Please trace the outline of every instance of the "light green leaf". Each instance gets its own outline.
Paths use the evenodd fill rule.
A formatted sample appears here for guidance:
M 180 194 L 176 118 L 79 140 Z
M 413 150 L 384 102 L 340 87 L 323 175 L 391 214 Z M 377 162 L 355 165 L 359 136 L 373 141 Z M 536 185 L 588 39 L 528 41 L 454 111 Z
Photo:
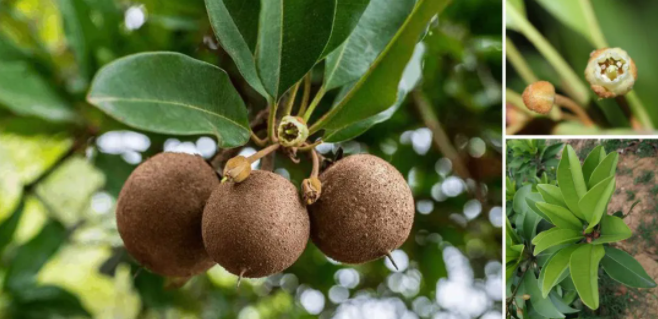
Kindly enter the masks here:
M 543 212 L 543 211 L 538 208 L 537 204 L 539 203 L 543 203 L 541 195 L 537 193 L 532 193 L 527 196 L 526 197 L 526 201 L 530 210 L 531 210 L 539 216 L 545 220 L 550 223 L 551 221 L 550 217 Z
M 605 179 L 611 176 L 615 175 L 619 154 L 615 152 L 608 154 L 594 170 L 589 180 L 588 186 L 591 189 L 596 185 Z
M 74 53 L 79 70 L 87 86 L 92 74 L 93 62 L 91 54 L 93 49 L 94 34 L 97 30 L 91 19 L 91 11 L 85 0 L 58 0 L 57 3 L 62 16 L 67 43 Z
M 249 140 L 250 130 L 244 103 L 224 71 L 214 66 L 177 53 L 162 52 L 137 54 L 120 59 L 106 66 L 97 73 L 88 96 L 88 101 L 119 121 L 136 128 L 157 133 L 186 135 L 213 134 L 217 136 L 219 147 L 225 148 L 241 146 Z
M 327 56 L 324 77 L 324 85 L 327 90 L 337 88 L 357 80 L 366 73 L 371 65 L 401 27 L 412 10 L 415 4 L 415 0 L 401 0 L 397 1 L 383 0 L 371 0 L 353 32 L 339 48 Z
M 73 157 L 62 164 L 37 186 L 36 191 L 40 198 L 46 206 L 51 208 L 51 213 L 55 215 L 65 226 L 70 227 L 80 221 L 86 214 L 91 196 L 103 186 L 105 181 L 104 174 L 91 165 L 86 159 L 78 157 Z
M 542 251 L 555 246 L 563 244 L 573 243 L 585 237 L 580 232 L 572 229 L 553 228 L 546 231 L 540 233 L 531 241 L 535 246 L 534 255 L 536 256 Z
M 516 244 L 521 243 L 521 240 L 519 236 L 516 232 L 512 227 L 508 217 L 509 216 L 505 215 L 506 223 L 506 230 L 505 234 L 510 237 L 511 241 L 510 240 L 510 244 Z
M 332 143 L 350 140 L 362 134 L 373 126 L 377 124 L 385 121 L 392 117 L 395 112 L 401 107 L 409 92 L 414 89 L 420 80 L 422 75 L 422 64 L 425 51 L 425 47 L 424 43 L 420 42 L 416 46 L 412 59 L 408 63 L 404 72 L 398 88 L 398 98 L 394 105 L 388 109 L 376 115 L 355 123 L 337 131 L 326 130 L 323 139 L 326 142 L 332 142 Z
M 222 47 L 231 57 L 244 78 L 258 93 L 267 98 L 270 96 L 263 86 L 257 71 L 254 55 L 256 51 L 256 46 L 258 38 L 258 30 L 261 2 L 261 0 L 205 0 L 206 6 L 211 24 L 216 35 Z
M 558 310 L 559 311 L 564 314 L 575 313 L 579 312 L 581 310 L 575 309 L 569 306 L 570 302 L 566 302 L 554 291 L 552 291 L 549 296 L 550 299 L 555 306 Z
M 564 314 L 558 311 L 549 298 L 543 297 L 541 291 L 539 287 L 539 283 L 533 271 L 528 271 L 524 276 L 523 280 L 523 284 L 525 291 L 525 293 L 530 295 L 530 301 L 532 305 L 534 310 L 541 315 L 548 318 L 565 318 Z
M 335 1 L 317 0 L 269 0 L 262 1 L 257 58 L 257 65 L 261 79 L 265 88 L 270 95 L 277 99 L 304 76 L 318 61 L 331 35 L 331 31 Z
M 515 212 L 519 214 L 525 214 L 529 207 L 526 198 L 532 191 L 532 185 L 527 185 L 518 189 L 514 196 L 513 202 L 512 203 L 512 207 Z
M 330 38 L 325 47 L 320 59 L 322 59 L 346 41 L 359 22 L 369 4 L 370 0 L 335 0 L 336 2 Z
M 597 245 L 587 244 L 582 246 L 572 253 L 570 263 L 570 267 L 571 277 L 581 299 L 586 306 L 593 310 L 598 309 L 599 305 L 598 276 L 598 269 L 599 263 L 605 254 L 605 251 L 602 245 Z
M 537 184 L 537 189 L 546 203 L 557 205 L 561 206 L 565 208 L 569 208 L 568 207 L 565 202 L 559 187 L 549 184 Z
M 606 212 L 607 205 L 615 189 L 615 177 L 614 175 L 607 178 L 596 185 L 580 200 L 579 205 L 581 211 L 584 215 L 586 220 L 589 224 L 587 228 L 588 231 L 594 228 L 600 221 L 602 217 Z
M 566 145 L 564 150 L 558 167 L 557 174 L 558 185 L 565 201 L 569 209 L 579 218 L 584 220 L 586 219 L 584 214 L 580 209 L 578 203 L 582 197 L 587 192 L 587 188 L 585 184 L 579 160 L 571 145 Z
M 588 155 L 584 162 L 582 167 L 583 175 L 585 181 L 589 181 L 591 175 L 594 170 L 601 162 L 605 158 L 606 154 L 605 155 L 605 150 L 601 144 L 592 150 Z
M 23 116 L 36 116 L 50 121 L 59 122 L 70 122 L 76 120 L 77 116 L 73 110 L 63 98 L 52 88 L 54 86 L 49 83 L 27 63 L 22 61 L 8 62 L 0 61 L 0 106 L 4 106 L 16 114 Z
M 575 31 L 580 33 L 584 37 L 593 44 L 590 28 L 587 23 L 587 20 L 584 12 L 580 4 L 580 0 L 576 1 L 572 0 L 536 0 L 541 5 L 551 14 L 561 22 Z
M 526 17 L 526 10 L 524 0 L 506 0 L 506 8 L 513 7 L 517 11 L 524 17 Z M 505 17 L 506 19 L 505 24 L 506 22 L 506 28 L 517 30 L 519 29 L 515 22 L 510 16 L 508 13 Z
M 415 46 L 430 20 L 448 4 L 450 0 L 419 0 L 403 25 L 392 40 L 378 57 L 367 72 L 339 102 L 320 120 L 311 127 L 312 133 L 324 128 L 330 131 L 336 131 L 384 111 L 394 104 L 397 98 L 397 89 L 404 70 L 413 53 Z
M 552 256 L 542 269 L 540 275 L 539 279 L 542 295 L 544 298 L 548 297 L 551 289 L 564 279 L 563 277 L 567 272 L 571 255 L 574 251 L 580 247 L 580 245 L 571 245 L 560 250 Z
M 582 231 L 583 227 L 582 223 L 572 212 L 567 209 L 557 205 L 549 204 L 544 202 L 540 202 L 536 204 L 538 209 L 542 212 L 549 217 L 549 221 L 556 226 L 562 228 L 568 228 L 573 229 L 578 231 Z
M 613 216 L 609 215 L 605 215 L 601 220 L 601 233 L 599 238 L 595 240 L 591 243 L 596 244 L 611 243 L 627 239 L 631 237 L 632 233 L 631 229 L 627 226 L 623 219 Z
M 605 256 L 601 262 L 601 264 L 606 273 L 613 279 L 627 286 L 637 288 L 652 288 L 656 287 L 656 283 L 646 272 L 640 263 L 630 255 L 622 250 L 610 247 L 605 247 Z

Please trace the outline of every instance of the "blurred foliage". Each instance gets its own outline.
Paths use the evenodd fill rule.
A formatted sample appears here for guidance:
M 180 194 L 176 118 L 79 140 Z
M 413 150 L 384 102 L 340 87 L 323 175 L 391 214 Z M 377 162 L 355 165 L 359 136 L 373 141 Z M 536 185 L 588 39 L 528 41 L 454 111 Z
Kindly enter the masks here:
M 641 103 L 649 122 L 658 123 L 658 110 L 654 107 L 658 98 L 658 92 L 654 89 L 658 83 L 658 75 L 646 70 L 654 70 L 658 68 L 654 53 L 658 48 L 658 42 L 649 34 L 644 31 L 658 27 L 655 17 L 658 12 L 658 2 L 637 0 L 627 1 L 597 0 L 587 2 L 592 4 L 594 14 L 606 43 L 612 48 L 620 47 L 628 53 L 638 67 L 638 78 L 633 88 L 633 92 Z M 589 89 L 589 85 L 585 79 L 584 72 L 591 54 L 596 48 L 597 39 L 593 39 L 597 30 L 588 23 L 583 8 L 578 1 L 562 0 L 523 0 L 519 1 L 505 0 L 509 2 L 524 4 L 523 11 L 529 21 L 567 63 L 577 76 L 579 81 Z M 523 120 L 527 122 L 516 134 L 540 135 L 545 134 L 589 135 L 598 134 L 638 134 L 630 128 L 638 128 L 638 123 L 629 122 L 631 111 L 628 104 L 636 103 L 628 97 L 628 103 L 613 99 L 600 100 L 595 96 L 593 91 L 589 90 L 588 103 L 582 105 L 599 127 L 595 129 L 584 127 L 579 122 L 568 120 L 560 123 L 536 114 Z M 574 90 L 572 83 L 567 83 L 562 76 L 524 35 L 508 25 L 507 35 L 539 80 L 548 81 L 555 85 L 557 93 L 568 95 Z M 506 64 L 507 76 L 506 88 L 520 94 L 528 84 L 508 59 Z M 508 127 L 513 126 L 508 121 Z
M 472 267 L 478 288 L 487 277 L 496 282 L 496 262 L 500 273 L 502 212 L 501 113 L 502 49 L 500 28 L 502 4 L 499 0 L 455 1 L 431 27 L 424 41 L 426 48 L 420 91 L 429 99 L 446 133 L 467 167 L 472 178 L 463 180 L 453 175 L 451 165 L 431 143 L 432 135 L 411 98 L 389 120 L 372 128 L 354 141 L 322 147 L 331 153 L 341 146 L 347 153 L 369 152 L 387 159 L 410 181 L 419 209 L 412 234 L 401 249 L 410 261 L 404 271 L 395 272 L 381 260 L 353 267 L 332 263 L 311 243 L 298 261 L 283 274 L 260 280 L 246 280 L 238 290 L 235 277 L 218 266 L 184 284 L 142 270 L 123 249 L 114 223 L 113 206 L 125 179 L 141 160 L 176 146 L 199 145 L 199 136 L 178 138 L 145 132 L 134 132 L 84 102 L 93 75 L 104 65 L 120 57 L 144 51 L 175 51 L 215 64 L 226 70 L 253 114 L 265 107 L 265 101 L 244 82 L 232 61 L 218 45 L 209 24 L 203 1 L 145 0 L 134 2 L 119 0 L 5 0 L 0 2 L 0 283 L 0 318 L 311 318 L 304 292 L 321 292 L 323 319 L 340 313 L 340 303 L 329 300 L 330 289 L 342 288 L 358 305 L 358 296 L 369 296 L 374 300 L 397 300 L 415 316 L 428 317 L 435 313 L 465 311 L 437 301 L 437 283 L 449 275 L 441 249 L 455 245 L 468 259 L 464 268 Z M 296 165 L 282 157 L 277 160 L 277 172 L 285 172 L 297 186 L 310 169 L 307 163 Z M 341 287 L 340 270 L 357 270 L 356 284 Z M 485 195 L 475 215 L 464 215 L 478 189 Z M 492 296 L 487 299 L 494 312 L 501 312 L 500 297 Z M 458 193 L 445 195 L 445 183 L 457 183 Z M 314 79 L 321 79 L 322 65 L 314 69 Z M 122 144 L 121 150 L 101 147 Z

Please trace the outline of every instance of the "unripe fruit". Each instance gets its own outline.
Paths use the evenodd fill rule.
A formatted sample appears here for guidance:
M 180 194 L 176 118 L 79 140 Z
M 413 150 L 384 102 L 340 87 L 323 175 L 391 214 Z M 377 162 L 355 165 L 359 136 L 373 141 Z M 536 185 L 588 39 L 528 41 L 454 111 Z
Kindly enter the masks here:
M 254 170 L 248 179 L 240 183 L 223 183 L 215 189 L 209 199 L 203 215 L 203 237 L 207 252 L 213 259 L 231 273 L 251 278 L 263 277 L 283 271 L 295 262 L 304 250 L 308 241 L 310 228 L 308 214 L 300 199 L 297 189 L 292 183 L 283 177 L 268 171 Z
M 365 154 L 348 156 L 337 162 L 320 175 L 323 188 L 321 197 L 315 204 L 308 206 L 311 222 L 311 237 L 313 241 L 323 253 L 337 261 L 354 264 L 363 263 L 380 258 L 403 244 L 411 230 L 415 211 L 412 193 L 404 178 L 392 165 L 377 157 Z
M 201 223 L 204 206 L 212 191 L 219 183 L 216 173 L 200 156 L 178 153 L 161 153 L 149 159 L 137 167 L 127 180 L 120 193 L 117 204 L 116 214 L 118 230 L 128 252 L 146 268 L 161 275 L 179 277 L 189 277 L 202 272 L 213 266 L 213 262 L 206 253 L 201 236 Z
M 284 116 L 279 124 L 277 132 L 278 134 L 280 144 L 285 147 L 299 147 L 305 142 L 309 135 L 309 131 L 307 126 L 305 122 L 302 117 L 288 116 Z

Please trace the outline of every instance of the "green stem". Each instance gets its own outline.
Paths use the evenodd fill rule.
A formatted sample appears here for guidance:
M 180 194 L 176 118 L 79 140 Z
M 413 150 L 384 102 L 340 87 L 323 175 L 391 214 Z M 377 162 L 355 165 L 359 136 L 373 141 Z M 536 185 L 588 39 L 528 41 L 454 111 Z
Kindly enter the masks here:
M 646 129 L 652 130 L 655 129 L 650 117 L 645 108 L 643 104 L 635 92 L 636 91 L 632 91 L 625 95 L 632 113 L 635 117 L 642 125 Z
M 516 71 L 520 76 L 528 85 L 535 82 L 539 81 L 539 80 L 518 50 L 511 40 L 508 37 L 506 40 L 506 56 Z
M 291 115 L 292 111 L 297 94 L 299 88 L 301 83 L 301 81 L 296 84 L 295 85 L 290 92 L 288 98 L 284 111 L 283 115 L 286 116 Z
M 268 139 L 274 143 L 276 143 L 278 140 L 276 136 L 276 118 L 278 106 L 278 101 L 272 104 L 270 108 L 270 111 L 268 119 Z
M 306 111 L 303 118 L 307 124 L 309 120 L 312 115 L 312 114 L 317 106 L 320 102 L 326 92 L 325 86 L 323 85 L 316 94 L 308 109 Z M 331 113 L 331 111 L 328 113 L 327 114 Z
M 532 24 L 511 5 L 506 5 L 506 11 L 510 19 L 514 21 L 520 32 L 528 39 L 556 70 L 564 82 L 563 89 L 581 105 L 587 106 L 589 101 L 589 89 L 553 46 L 546 40 Z
M 580 4 L 584 14 L 586 22 L 588 25 L 590 32 L 591 40 L 594 46 L 600 49 L 609 47 L 601 30 L 598 22 L 595 15 L 592 4 L 590 0 L 580 0 Z

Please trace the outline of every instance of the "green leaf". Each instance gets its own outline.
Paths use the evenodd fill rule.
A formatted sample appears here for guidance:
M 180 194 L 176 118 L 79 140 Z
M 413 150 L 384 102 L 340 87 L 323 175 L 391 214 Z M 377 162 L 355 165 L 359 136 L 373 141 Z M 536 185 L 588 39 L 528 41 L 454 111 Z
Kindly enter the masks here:
M 548 297 L 551 289 L 564 279 L 563 277 L 567 272 L 571 255 L 574 251 L 580 247 L 580 245 L 572 245 L 564 248 L 555 253 L 544 266 L 541 271 L 539 279 L 542 295 L 544 298 Z
M 515 212 L 519 214 L 525 214 L 529 207 L 526 198 L 532 191 L 532 185 L 527 185 L 518 189 L 515 195 L 512 203 L 512 207 Z
M 561 192 L 560 188 L 556 186 L 548 184 L 537 184 L 537 189 L 546 203 L 557 205 L 561 206 L 565 208 L 568 208 Z
M 18 115 L 25 116 L 36 116 L 50 121 L 59 122 L 68 122 L 75 121 L 78 117 L 65 100 L 53 89 L 53 85 L 48 82 L 27 63 L 22 61 L 8 62 L 0 61 L 0 102 L 0 106 L 4 106 Z
M 49 286 L 30 287 L 16 292 L 15 309 L 17 313 L 17 318 L 90 318 L 91 314 L 86 310 L 80 301 L 77 296 L 59 287 L 47 285 Z
M 388 109 L 376 115 L 357 122 L 337 131 L 326 130 L 323 139 L 326 142 L 332 142 L 332 143 L 350 140 L 362 134 L 373 126 L 377 124 L 385 121 L 392 117 L 395 112 L 401 107 L 409 92 L 414 89 L 420 80 L 422 75 L 422 64 L 425 51 L 425 47 L 424 43 L 420 42 L 416 46 L 412 59 L 408 63 L 404 72 L 398 88 L 398 98 L 394 105 Z
M 588 186 L 591 189 L 605 179 L 611 176 L 615 175 L 619 154 L 615 152 L 608 154 L 594 170 L 589 180 Z
M 561 313 L 566 314 L 572 313 L 576 313 L 580 311 L 569 306 L 570 303 L 566 302 L 554 291 L 552 291 L 549 296 L 549 297 L 551 301 Z
M 91 11 L 85 0 L 58 0 L 57 3 L 62 16 L 67 43 L 74 53 L 78 66 L 79 70 L 87 85 L 91 77 L 92 73 L 92 52 L 95 48 L 93 42 L 94 38 L 94 34 L 97 30 L 91 19 Z
M 615 189 L 615 177 L 614 174 L 596 185 L 580 200 L 579 205 L 581 211 L 584 215 L 586 220 L 589 224 L 587 228 L 588 231 L 592 229 L 598 224 L 602 217 L 606 212 L 606 208 Z
M 591 31 L 586 18 L 582 7 L 580 4 L 581 1 L 565 0 L 536 0 L 541 5 L 551 14 L 562 23 L 579 33 L 594 45 L 591 35 Z
M 585 181 L 589 181 L 591 175 L 594 170 L 601 162 L 605 158 L 606 154 L 605 155 L 605 150 L 601 144 L 592 150 L 588 155 L 584 162 L 582 167 L 583 175 Z
M 571 277 L 581 299 L 586 306 L 593 310 L 598 309 L 599 305 L 598 276 L 598 269 L 599 263 L 605 254 L 605 251 L 602 245 L 597 245 L 587 244 L 582 246 L 572 253 L 570 263 L 570 267 Z
M 254 55 L 256 51 L 256 46 L 258 38 L 258 30 L 261 0 L 205 0 L 206 6 L 211 24 L 220 44 L 233 60 L 242 75 L 249 85 L 264 97 L 269 98 L 269 95 L 265 89 L 258 74 Z
M 564 145 L 563 143 L 557 143 L 546 147 L 542 155 L 542 160 L 544 161 L 552 159 L 559 153 L 562 149 Z
M 542 202 L 542 196 L 537 193 L 532 193 L 527 196 L 526 197 L 526 202 L 529 208 L 535 213 L 542 218 L 548 222 L 552 222 L 551 221 L 550 217 L 543 212 L 543 211 L 538 208 L 536 204 Z
M 605 215 L 601 220 L 601 233 L 599 238 L 594 240 L 591 244 L 599 244 L 616 242 L 630 238 L 632 235 L 632 231 L 626 224 L 623 219 L 618 217 L 609 215 Z
M 217 136 L 219 147 L 224 148 L 241 146 L 249 141 L 250 131 L 246 109 L 244 103 L 224 71 L 214 66 L 177 53 L 164 52 L 139 54 L 120 59 L 106 66 L 97 73 L 88 96 L 88 101 L 119 121 L 135 128 L 158 133 L 186 135 L 213 134 Z
M 555 246 L 563 244 L 573 243 L 585 237 L 580 232 L 572 229 L 553 228 L 546 231 L 540 233 L 531 241 L 535 246 L 534 255 L 536 256 L 542 251 Z
M 15 257 L 10 262 L 5 278 L 4 287 L 9 291 L 14 292 L 18 292 L 32 285 L 36 282 L 36 275 L 43 265 L 47 262 L 50 257 L 54 255 L 66 238 L 66 229 L 59 223 L 54 220 L 45 225 L 39 234 L 31 240 L 17 249 Z
M 569 209 L 579 218 L 585 220 L 585 216 L 581 211 L 578 203 L 582 197 L 587 192 L 587 188 L 585 184 L 579 160 L 571 145 L 567 145 L 563 152 L 557 172 L 558 185 L 565 201 Z
M 331 35 L 331 31 L 335 1 L 317 0 L 270 0 L 262 1 L 257 58 L 257 65 L 264 87 L 270 95 L 277 99 L 304 76 L 318 61 Z
M 336 1 L 333 19 L 333 23 L 331 31 L 331 35 L 324 49 L 320 59 L 322 59 L 337 48 L 348 39 L 350 35 L 357 26 L 364 12 L 369 5 L 370 0 L 334 0 Z
M 506 7 L 513 8 L 517 10 L 520 14 L 525 17 L 526 15 L 526 10 L 524 0 L 506 0 Z M 510 16 L 511 15 L 507 15 L 506 14 L 505 19 L 506 28 L 512 29 L 518 31 L 519 29 L 515 22 Z
M 606 273 L 613 279 L 627 286 L 637 288 L 652 288 L 656 287 L 656 282 L 648 275 L 639 262 L 626 252 L 612 247 L 605 247 L 605 257 L 602 259 L 601 264 Z
M 512 227 L 508 217 L 509 216 L 505 215 L 506 223 L 506 229 L 505 233 L 507 237 L 508 235 L 512 240 L 513 241 L 509 244 L 516 244 L 521 243 L 521 240 L 519 236 L 516 232 Z
M 415 46 L 430 20 L 448 4 L 450 0 L 419 0 L 408 18 L 392 40 L 374 62 L 366 73 L 340 101 L 324 117 L 311 127 L 311 131 L 315 132 L 324 128 L 330 131 L 337 131 L 357 122 L 377 114 L 389 108 L 397 99 L 398 86 L 404 70 L 413 53 Z
M 549 298 L 543 297 L 539 287 L 538 281 L 533 271 L 529 271 L 524 275 L 523 284 L 526 294 L 530 294 L 530 301 L 535 311 L 541 315 L 548 318 L 565 318 L 564 314 L 558 311 Z
M 392 1 L 388 0 L 371 0 L 353 32 L 339 48 L 327 56 L 324 77 L 324 85 L 327 90 L 337 88 L 357 80 L 366 73 L 371 65 L 385 48 L 403 24 L 413 8 L 415 1 L 409 0 Z
M 10 217 L 3 221 L 0 225 L 0 256 L 3 252 L 12 240 L 24 211 L 25 205 L 25 200 L 21 200 L 18 206 Z
M 554 225 L 560 228 L 568 228 L 573 229 L 578 231 L 582 231 L 583 227 L 582 223 L 572 212 L 567 209 L 560 206 L 547 203 L 543 202 L 536 203 L 538 209 L 542 212 L 549 217 L 549 221 Z

